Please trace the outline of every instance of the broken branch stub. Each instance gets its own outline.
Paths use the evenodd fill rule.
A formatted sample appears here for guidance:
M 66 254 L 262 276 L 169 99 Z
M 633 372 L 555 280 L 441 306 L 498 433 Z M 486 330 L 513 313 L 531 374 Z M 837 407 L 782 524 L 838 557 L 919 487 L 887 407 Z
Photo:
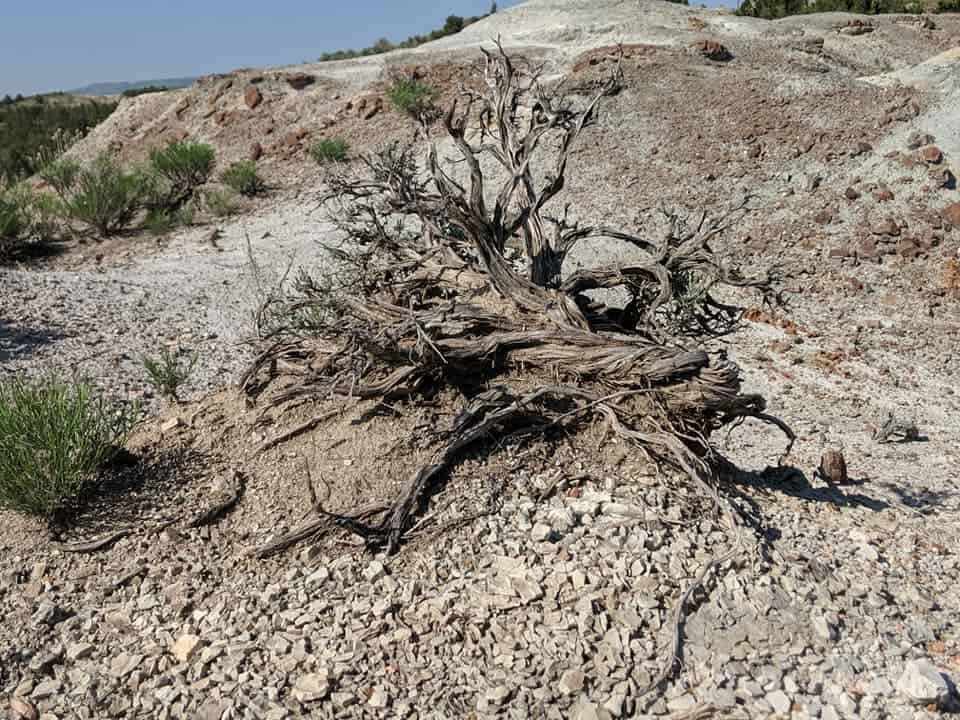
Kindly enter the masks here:
M 661 211 L 659 233 L 582 225 L 546 215 L 547 206 L 563 192 L 570 153 L 577 139 L 594 123 L 601 101 L 622 86 L 620 67 L 588 98 L 567 97 L 499 47 L 485 54 L 477 90 L 464 90 L 465 103 L 451 106 L 442 119 L 447 138 L 469 178 L 461 183 L 431 143 L 422 168 L 413 147 L 392 146 L 369 156 L 352 169 L 338 168 L 328 177 L 328 200 L 344 240 L 329 252 L 335 269 L 317 278 L 302 276 L 295 292 L 273 316 L 286 318 L 243 381 L 269 407 L 304 399 L 412 399 L 453 388 L 468 399 L 466 408 L 437 439 L 440 448 L 382 515 L 328 514 L 327 519 L 361 534 L 370 543 L 396 550 L 446 473 L 453 469 L 466 449 L 522 431 L 538 432 L 548 443 L 557 427 L 573 433 L 595 418 L 605 421 L 618 437 L 685 472 L 703 493 L 717 500 L 717 455 L 709 440 L 714 430 L 752 418 L 786 428 L 766 413 L 763 397 L 742 393 L 738 366 L 709 351 L 705 339 L 735 329 L 741 309 L 719 302 L 712 293 L 720 286 L 755 288 L 766 300 L 774 297 L 773 276 L 747 277 L 721 261 L 710 244 L 748 210 L 744 202 L 717 217 Z M 599 241 L 630 243 L 644 258 L 629 265 L 581 269 L 564 277 L 564 260 L 576 245 Z M 629 297 L 624 307 L 610 307 L 586 295 L 591 290 L 617 287 Z M 495 171 L 484 173 L 484 157 L 493 158 Z

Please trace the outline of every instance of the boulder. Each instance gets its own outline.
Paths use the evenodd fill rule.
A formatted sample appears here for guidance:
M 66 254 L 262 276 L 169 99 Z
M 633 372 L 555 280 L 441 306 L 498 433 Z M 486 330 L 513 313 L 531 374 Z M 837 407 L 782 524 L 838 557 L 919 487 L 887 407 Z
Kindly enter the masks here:
M 896 686 L 899 693 L 915 705 L 934 705 L 943 708 L 949 700 L 951 692 L 950 685 L 945 674 L 930 663 L 924 660 L 915 660 L 908 662 Z
M 700 54 L 700 55 L 709 60 L 719 62 L 725 62 L 733 59 L 733 56 L 725 46 L 714 40 L 701 40 L 689 46 Z
M 285 79 L 290 87 L 296 90 L 302 90 L 315 82 L 314 76 L 306 73 L 300 73 L 286 74 Z
M 261 91 L 255 85 L 248 85 L 244 93 L 245 104 L 251 109 L 256 108 L 262 101 L 263 97 Z

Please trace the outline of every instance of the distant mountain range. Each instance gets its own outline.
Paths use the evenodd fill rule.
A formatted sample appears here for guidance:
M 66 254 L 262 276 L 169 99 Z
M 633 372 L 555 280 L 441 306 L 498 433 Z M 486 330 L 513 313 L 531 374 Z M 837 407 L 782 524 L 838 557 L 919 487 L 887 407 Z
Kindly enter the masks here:
M 133 82 L 107 82 L 95 83 L 67 91 L 69 94 L 99 96 L 116 95 L 128 90 L 134 90 L 152 86 L 162 86 L 172 88 L 182 88 L 192 84 L 198 77 L 183 77 L 179 78 L 171 78 L 157 79 Z

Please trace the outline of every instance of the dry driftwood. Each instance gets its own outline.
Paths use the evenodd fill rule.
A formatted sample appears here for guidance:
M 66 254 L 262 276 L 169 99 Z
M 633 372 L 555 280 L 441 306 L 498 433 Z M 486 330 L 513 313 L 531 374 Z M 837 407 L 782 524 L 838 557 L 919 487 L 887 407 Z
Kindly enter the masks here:
M 128 535 L 132 532 L 132 528 L 125 528 L 110 533 L 98 538 L 91 540 L 55 545 L 55 548 L 64 552 L 75 553 L 92 553 L 105 548 L 111 545 L 118 540 Z
M 620 64 L 592 96 L 578 101 L 542 84 L 538 70 L 498 49 L 485 55 L 477 89 L 462 88 L 462 99 L 441 116 L 443 128 L 467 181 L 456 179 L 432 143 L 421 166 L 413 146 L 392 146 L 364 158 L 357 168 L 336 170 L 328 179 L 330 205 L 347 241 L 329 250 L 338 268 L 321 278 L 301 276 L 291 297 L 271 299 L 260 311 L 266 346 L 243 378 L 243 387 L 270 409 L 311 398 L 351 401 L 361 397 L 387 402 L 453 388 L 467 398 L 466 409 L 438 438 L 437 455 L 414 475 L 385 513 L 332 514 L 314 501 L 319 520 L 290 535 L 304 538 L 333 523 L 362 535 L 371 544 L 395 552 L 445 475 L 468 449 L 515 433 L 573 431 L 597 418 L 643 454 L 679 468 L 737 522 L 718 491 L 718 457 L 709 440 L 714 431 L 752 418 L 790 430 L 766 412 L 764 398 L 741 391 L 739 369 L 705 343 L 736 328 L 741 310 L 716 300 L 713 290 L 720 286 L 753 288 L 767 300 L 775 299 L 774 276 L 747 277 L 719 259 L 710 245 L 746 212 L 745 200 L 716 216 L 659 211 L 647 218 L 656 227 L 633 230 L 581 224 L 548 214 L 548 205 L 563 192 L 570 153 L 579 136 L 596 122 L 599 104 L 622 87 Z M 564 261 L 576 246 L 599 239 L 629 244 L 646 259 L 628 265 L 588 268 L 563 276 Z M 623 307 L 608 307 L 586 292 L 620 287 L 630 297 Z M 485 175 L 484 155 L 499 169 Z M 292 433 L 314 428 L 313 420 Z

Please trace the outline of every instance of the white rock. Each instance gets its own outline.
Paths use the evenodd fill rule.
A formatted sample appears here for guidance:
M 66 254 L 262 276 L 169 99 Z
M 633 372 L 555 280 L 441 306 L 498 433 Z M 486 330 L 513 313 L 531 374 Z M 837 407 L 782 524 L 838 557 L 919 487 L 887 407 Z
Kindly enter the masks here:
M 185 663 L 191 660 L 196 653 L 201 643 L 201 638 L 195 635 L 187 634 L 180 637 L 174 644 L 172 648 L 172 653 L 179 663 Z
M 301 703 L 306 703 L 321 700 L 329 693 L 329 681 L 326 673 L 314 673 L 300 676 L 295 683 L 293 690 L 293 695 L 295 699 Z
M 559 684 L 559 689 L 561 693 L 568 695 L 576 693 L 582 690 L 584 683 L 584 675 L 582 671 L 577 669 L 571 669 L 562 674 Z
M 485 698 L 490 706 L 497 707 L 501 706 L 506 701 L 510 694 L 510 689 L 504 685 L 500 685 L 488 690 L 485 694 Z
M 367 701 L 367 705 L 374 708 L 383 709 L 387 707 L 389 703 L 389 698 L 385 691 L 379 687 L 375 687 Z
M 941 706 L 948 700 L 950 692 L 949 685 L 943 673 L 927 661 L 923 660 L 914 660 L 908 662 L 896 686 L 899 693 L 915 704 L 921 705 L 934 704 Z
M 766 695 L 765 699 L 777 713 L 785 715 L 789 714 L 791 709 L 792 704 L 789 697 L 781 690 L 776 690 Z
M 93 649 L 93 645 L 89 643 L 75 643 L 67 646 L 66 655 L 69 660 L 74 661 L 89 656 Z
M 539 542 L 547 541 L 551 537 L 552 531 L 551 526 L 541 523 L 535 523 L 531 531 L 531 536 L 534 541 Z
M 374 560 L 364 569 L 363 574 L 367 582 L 374 583 L 378 580 L 384 577 L 386 573 L 384 565 L 380 561 Z

